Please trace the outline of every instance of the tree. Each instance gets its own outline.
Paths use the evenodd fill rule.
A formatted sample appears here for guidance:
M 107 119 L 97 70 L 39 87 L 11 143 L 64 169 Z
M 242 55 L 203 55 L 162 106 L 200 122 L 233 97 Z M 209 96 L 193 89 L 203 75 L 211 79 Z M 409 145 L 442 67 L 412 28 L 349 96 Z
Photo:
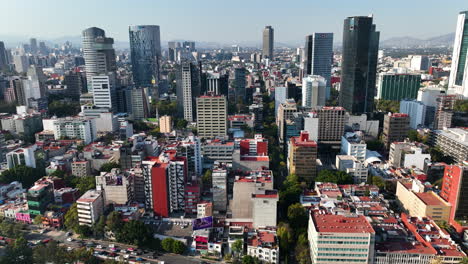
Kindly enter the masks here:
M 292 241 L 294 240 L 292 236 L 293 231 L 291 229 L 288 224 L 282 223 L 281 222 L 278 226 L 277 235 L 278 235 L 280 252 L 280 256 L 285 258 L 286 259 L 288 258 L 289 252 L 291 246 L 294 242 Z
M 163 249 L 167 252 L 172 252 L 173 247 L 175 240 L 171 238 L 166 238 L 162 240 L 161 244 Z
M 92 235 L 93 231 L 90 226 L 86 225 L 77 225 L 79 226 L 75 227 L 75 232 L 81 236 L 82 237 L 87 238 L 85 237 L 90 237 Z
M 123 223 L 122 218 L 120 212 L 114 211 L 108 215 L 106 222 L 106 228 L 115 233 L 123 227 Z
M 188 124 L 188 120 L 187 122 L 185 119 L 178 119 L 175 124 L 175 128 L 178 129 L 180 129 L 181 130 L 186 128 Z
M 243 256 L 242 260 L 242 264 L 259 264 L 261 263 L 259 259 L 257 257 L 253 257 L 249 255 L 244 255 L 246 256 Z
M 314 180 L 317 182 L 327 182 L 339 184 L 350 184 L 354 182 L 353 177 L 345 172 L 343 171 L 321 170 L 323 171 L 320 171 L 316 179 Z
M 142 221 L 131 220 L 123 225 L 120 231 L 116 233 L 116 238 L 119 242 L 132 244 L 138 246 L 148 245 L 151 240 L 152 236 L 152 232 L 148 228 Z
M 16 238 L 21 237 L 22 233 L 21 230 L 23 229 L 24 225 L 19 223 L 11 222 L 5 220 L 0 223 L 0 233 L 3 237 L 4 236 L 11 238 Z
M 42 223 L 42 215 L 38 214 L 40 215 L 36 215 L 33 221 L 34 224 L 37 225 L 38 225 Z
M 298 237 L 295 250 L 296 261 L 301 264 L 310 264 L 311 262 L 308 242 L 307 233 L 303 233 L 298 236 Z
M 419 141 L 419 134 L 417 130 L 409 130 L 408 133 L 408 138 L 412 141 Z
M 7 170 L 0 174 L 0 183 L 8 184 L 14 181 L 18 181 L 22 183 L 24 188 L 30 188 L 34 183 L 36 181 L 45 175 L 45 171 L 38 168 L 33 168 L 22 165 L 19 165 L 15 167 Z
M 66 228 L 74 230 L 78 227 L 79 223 L 78 220 L 78 216 L 77 205 L 78 204 L 74 203 L 67 212 L 64 216 L 64 224 Z
M 372 176 L 370 179 L 371 182 L 370 183 L 377 186 L 378 187 L 380 188 L 378 189 L 383 189 L 385 186 L 385 181 L 379 176 Z
M 106 216 L 104 215 L 102 215 L 98 218 L 100 219 L 93 225 L 93 231 L 94 235 L 99 237 L 103 237 L 105 233 L 106 223 Z
M 212 172 L 211 170 L 207 170 L 203 176 L 202 177 L 202 182 L 204 186 L 211 187 L 212 183 Z
M 456 102 L 455 100 L 454 110 L 458 112 L 468 113 L 468 100 L 457 100 Z
M 99 259 L 94 256 L 93 255 L 93 251 L 92 249 L 88 249 L 84 247 L 73 250 L 71 253 L 71 257 L 74 261 L 89 264 L 100 264 L 101 262 Z
M 185 244 L 183 242 L 176 240 L 173 244 L 172 249 L 172 253 L 179 254 L 183 254 L 185 252 L 186 248 Z
M 379 99 L 375 104 L 377 112 L 378 111 L 386 113 L 388 112 L 397 113 L 399 112 L 399 107 L 400 103 L 399 101 L 385 100 Z
M 83 194 L 89 190 L 94 189 L 96 188 L 96 184 L 95 177 L 93 176 L 88 176 L 84 177 L 74 177 L 73 181 L 75 182 L 74 186 Z
M 384 144 L 381 141 L 377 140 L 371 140 L 366 142 L 367 145 L 367 149 L 374 151 L 379 151 L 383 149 L 384 148 Z
M 120 165 L 118 163 L 114 162 L 107 162 L 109 163 L 105 163 L 100 167 L 100 171 L 103 172 L 109 172 L 114 168 L 120 168 Z
M 33 258 L 32 249 L 27 245 L 27 241 L 25 238 L 21 237 L 17 239 L 16 239 L 12 245 L 8 245 L 5 251 L 5 254 L 0 261 L 0 264 L 28 264 L 33 263 Z
M 40 264 L 53 263 L 63 263 L 72 262 L 72 258 L 70 254 L 66 251 L 64 247 L 60 247 L 57 242 L 52 240 L 49 243 L 36 246 L 33 250 L 33 255 L 34 263 Z
M 240 256 L 241 253 L 242 255 L 243 249 L 243 241 L 239 239 L 235 241 L 234 241 L 231 247 L 232 251 L 234 252 L 236 256 Z
M 306 209 L 300 203 L 296 203 L 289 206 L 287 215 L 290 225 L 294 227 L 296 229 L 307 227 L 308 219 L 308 215 Z

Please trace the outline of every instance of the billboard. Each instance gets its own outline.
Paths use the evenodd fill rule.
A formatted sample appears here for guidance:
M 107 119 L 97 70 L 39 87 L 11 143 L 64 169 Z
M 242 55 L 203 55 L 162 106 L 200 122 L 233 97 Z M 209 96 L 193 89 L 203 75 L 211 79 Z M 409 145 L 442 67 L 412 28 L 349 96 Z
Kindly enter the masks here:
M 193 230 L 198 230 L 202 229 L 211 228 L 213 225 L 213 218 L 212 216 L 208 216 L 210 217 L 198 218 L 193 220 L 192 222 Z

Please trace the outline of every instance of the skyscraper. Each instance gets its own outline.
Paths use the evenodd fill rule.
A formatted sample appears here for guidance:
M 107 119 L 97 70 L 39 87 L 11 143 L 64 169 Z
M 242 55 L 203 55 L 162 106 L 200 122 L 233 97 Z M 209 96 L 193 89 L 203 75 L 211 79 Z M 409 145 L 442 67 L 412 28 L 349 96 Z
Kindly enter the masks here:
M 266 26 L 264 30 L 263 31 L 263 56 L 267 58 L 271 59 L 273 58 L 274 40 L 274 29 L 270 26 Z
M 91 80 L 92 85 L 91 87 L 93 91 L 93 101 L 95 106 L 104 108 L 108 108 L 113 111 L 117 110 L 117 104 L 116 83 L 115 74 L 112 73 L 108 74 L 104 74 L 94 75 Z
M 331 83 L 331 69 L 333 57 L 333 33 L 314 33 L 314 34 L 306 36 L 306 40 L 304 54 L 303 77 L 310 75 L 317 75 L 321 76 L 325 79 L 326 83 L 326 95 L 327 99 L 330 95 Z
M 179 67 L 177 74 L 177 92 L 176 90 L 177 98 L 177 106 L 178 114 L 182 117 L 189 122 L 193 122 L 195 117 L 196 110 L 195 109 L 196 107 L 195 98 L 199 96 L 201 87 L 199 70 L 195 63 L 188 62 L 183 62 Z
M 303 78 L 302 93 L 302 106 L 307 107 L 325 106 L 326 98 L 326 81 L 324 77 L 315 75 L 310 75 Z
M 204 95 L 206 96 L 201 96 L 196 99 L 197 107 L 197 123 L 198 135 L 204 138 L 225 137 L 227 134 L 227 102 L 225 97 L 221 95 Z
M 134 82 L 137 87 L 153 87 L 158 84 L 159 78 L 161 54 L 160 33 L 160 28 L 156 25 L 140 25 L 136 26 L 130 26 L 129 30 L 131 57 L 132 69 Z M 151 92 L 156 98 L 158 94 L 156 89 Z
M 168 42 L 168 57 L 169 61 L 175 61 L 177 60 L 177 56 L 178 48 L 179 50 L 181 45 L 180 42 L 177 42 L 171 41 L 173 42 Z
M 32 54 L 36 54 L 38 53 L 38 49 L 37 40 L 36 38 L 31 38 L 30 41 L 30 50 Z
M 340 92 L 340 105 L 353 114 L 372 112 L 375 92 L 377 60 L 378 54 L 379 39 L 380 33 L 376 31 L 375 25 L 373 23 L 373 17 L 357 16 L 359 17 L 349 17 L 344 20 L 342 66 L 342 76 Z
M 92 27 L 87 29 L 82 32 L 82 46 L 85 62 L 86 75 L 88 84 L 88 91 L 92 94 L 92 85 L 91 80 L 94 75 L 102 74 L 106 74 L 116 70 L 116 66 L 115 51 L 113 48 L 113 44 L 114 40 L 105 36 L 105 31 L 96 27 Z
M 7 58 L 6 51 L 5 47 L 4 42 L 0 41 L 0 70 L 5 68 L 6 67 L 8 63 Z
M 463 95 L 466 99 L 468 96 L 468 65 L 467 61 L 468 53 L 468 11 L 464 11 L 459 13 L 454 44 L 452 60 L 451 72 L 449 80 L 449 88 L 452 88 L 456 94 Z

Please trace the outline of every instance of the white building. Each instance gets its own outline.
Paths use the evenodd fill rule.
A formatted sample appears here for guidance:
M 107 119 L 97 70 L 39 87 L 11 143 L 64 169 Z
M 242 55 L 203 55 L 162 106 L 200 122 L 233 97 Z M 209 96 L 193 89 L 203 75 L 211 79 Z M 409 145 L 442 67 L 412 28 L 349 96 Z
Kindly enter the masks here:
M 310 75 L 303 78 L 302 91 L 302 106 L 307 107 L 325 106 L 326 100 L 326 81 L 323 77 L 314 75 Z
M 279 199 L 278 192 L 275 190 L 266 190 L 262 193 L 256 193 L 252 194 L 252 198 L 253 208 L 252 206 L 253 224 L 254 228 L 265 227 L 276 227 L 277 223 L 277 203 Z
M 468 55 L 466 52 L 466 42 L 468 41 L 468 37 L 466 33 L 468 25 L 468 11 L 462 11 L 458 16 L 452 59 L 452 62 L 449 81 L 449 88 L 457 94 L 462 95 L 465 99 L 468 98 L 468 63 L 466 63 L 468 59 Z
M 364 161 L 366 157 L 367 144 L 362 139 L 360 135 L 356 133 L 347 132 L 343 137 L 342 135 L 341 144 L 341 153 L 345 155 L 348 155 L 356 157 L 356 159 L 360 161 Z
M 412 129 L 416 129 L 420 126 L 423 126 L 425 122 L 426 114 L 426 105 L 419 101 L 411 100 L 402 100 L 400 103 L 400 108 L 399 112 L 401 113 L 408 114 L 410 117 L 410 126 Z
M 438 103 L 437 99 L 439 98 L 439 95 L 446 95 L 445 90 L 443 87 L 431 86 L 429 87 L 421 88 L 418 92 L 417 101 L 421 101 L 424 105 L 432 107 L 436 107 Z
M 369 174 L 369 170 L 368 168 L 363 161 L 360 161 L 356 159 L 356 157 L 348 155 L 337 155 L 336 158 L 336 166 L 338 170 L 343 171 L 344 171 L 353 177 L 354 183 L 358 184 L 367 182 L 368 174 Z
M 248 239 L 247 244 L 247 254 L 253 257 L 257 257 L 263 263 L 279 263 L 279 245 L 278 240 L 276 235 L 276 231 L 270 230 L 259 230 L 254 233 L 252 237 Z
M 430 59 L 426 56 L 418 55 L 415 55 L 411 56 L 410 66 L 413 71 L 425 71 L 429 70 L 430 64 Z
M 390 145 L 389 160 L 391 165 L 397 168 L 401 167 L 404 168 L 410 168 L 414 167 L 419 169 L 424 170 L 425 160 L 431 160 L 430 154 L 423 154 L 422 148 L 417 146 L 413 143 L 407 142 L 394 142 Z
M 347 113 L 346 112 L 345 125 L 351 128 L 355 131 L 362 131 L 367 135 L 373 136 L 374 137 L 378 137 L 379 129 L 379 120 L 367 120 L 367 115 L 363 114 L 359 116 L 351 115 Z
M 113 204 L 126 204 L 131 201 L 134 201 L 134 182 L 133 175 L 129 173 L 125 172 L 121 172 L 121 170 L 117 168 L 113 168 L 110 172 L 101 172 L 100 176 L 95 176 L 96 184 L 96 191 L 102 191 L 104 199 L 106 205 Z
M 85 144 L 89 144 L 95 140 L 97 136 L 96 124 L 96 120 L 92 118 L 80 117 L 65 117 L 67 118 L 53 119 L 53 128 L 54 138 L 57 140 L 63 138 L 82 139 Z M 48 120 L 44 120 L 43 125 L 48 127 L 50 125 Z
M 77 200 L 78 218 L 79 225 L 86 225 L 90 226 L 97 222 L 100 216 L 103 215 L 104 209 L 104 202 L 103 195 L 101 191 L 93 190 L 89 190 L 84 194 Z
M 326 214 L 321 214 L 313 212 L 309 215 L 308 233 L 308 237 L 310 249 L 310 254 L 312 263 L 317 264 L 342 263 L 373 263 L 374 259 L 375 232 L 365 216 L 349 216 Z
M 15 68 L 15 70 L 19 73 L 23 72 L 27 72 L 29 65 L 29 59 L 27 56 L 23 55 L 14 55 L 13 57 L 13 61 Z
M 91 118 L 95 118 L 96 128 L 96 132 L 116 132 L 119 128 L 119 124 L 117 116 L 110 112 L 108 108 L 98 108 L 92 105 L 82 105 L 81 109 L 82 109 L 81 115 L 85 117 Z
M 111 109 L 115 111 L 116 109 L 116 82 L 114 74 L 110 73 L 111 74 L 103 74 L 92 76 L 91 82 L 92 86 L 93 94 L 93 99 L 94 105 L 98 107 Z
M 11 169 L 15 167 L 20 165 L 24 165 L 28 167 L 36 168 L 36 162 L 34 153 L 37 148 L 37 145 L 33 145 L 25 148 L 19 148 L 6 154 L 7 165 L 8 169 Z

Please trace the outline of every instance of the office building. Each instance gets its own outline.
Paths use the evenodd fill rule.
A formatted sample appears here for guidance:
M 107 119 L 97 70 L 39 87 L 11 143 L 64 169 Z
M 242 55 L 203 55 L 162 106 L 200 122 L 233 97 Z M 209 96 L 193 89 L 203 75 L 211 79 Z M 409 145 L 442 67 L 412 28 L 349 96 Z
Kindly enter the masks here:
M 397 101 L 401 101 L 403 99 L 416 99 L 419 90 L 421 85 L 421 74 L 406 74 L 384 73 L 380 73 L 378 78 L 377 91 L 377 99 Z
M 432 132 L 431 137 L 431 142 L 432 146 L 438 147 L 444 154 L 453 158 L 455 162 L 460 164 L 468 160 L 468 130 L 463 128 L 450 128 L 448 129 L 440 130 L 436 130 Z
M 84 144 L 88 144 L 94 141 L 97 137 L 96 120 L 92 118 L 80 117 L 65 117 L 67 118 L 51 119 L 51 129 L 54 134 L 54 138 L 57 140 L 63 138 L 79 139 L 83 140 Z M 48 120 L 43 120 L 43 122 L 48 122 Z M 48 127 L 45 124 L 44 127 Z
M 15 69 L 18 73 L 27 72 L 28 69 L 30 64 L 29 63 L 29 59 L 27 56 L 23 55 L 14 55 L 13 58 L 13 63 L 15 67 Z
M 390 113 L 385 115 L 384 119 L 383 134 L 382 136 L 384 145 L 388 149 L 391 143 L 396 142 L 402 142 L 407 138 L 409 129 L 410 119 L 409 115 L 405 114 L 398 113 L 394 114 Z
M 166 150 L 158 157 L 150 157 L 146 160 L 144 160 L 142 165 L 145 184 L 145 208 L 149 211 L 154 213 L 154 215 L 167 218 L 172 213 L 185 211 L 185 201 L 184 197 L 185 193 L 186 177 L 187 173 L 186 168 L 186 159 L 183 157 L 176 157 L 176 150 Z
M 468 96 L 468 65 L 467 61 L 468 53 L 468 11 L 464 11 L 459 13 L 458 17 L 456 30 L 455 35 L 455 40 L 453 48 L 452 62 L 449 81 L 449 89 L 453 89 L 455 93 L 461 95 L 466 99 Z
M 277 190 L 264 190 L 262 191 L 258 191 L 251 195 L 253 204 L 252 208 L 252 212 L 253 224 L 254 228 L 269 227 L 277 227 L 277 204 L 279 200 L 279 195 Z
M 81 94 L 84 89 L 85 83 L 83 75 L 79 72 L 71 71 L 69 71 L 64 74 L 64 78 L 63 82 L 66 86 L 67 96 L 71 97 L 72 99 L 79 100 L 79 98 Z
M 33 168 L 36 168 L 36 164 L 35 153 L 37 146 L 33 145 L 28 147 L 23 148 L 19 148 L 7 153 L 6 156 L 7 169 L 12 169 L 17 166 L 25 166 Z
M 148 118 L 150 114 L 148 98 L 147 92 L 147 88 L 133 88 L 131 91 L 131 117 L 135 120 L 139 120 L 143 119 Z
M 288 91 L 287 87 L 275 87 L 275 116 L 276 118 L 279 109 L 279 105 L 286 102 L 286 99 L 288 99 Z
M 431 62 L 428 56 L 418 55 L 412 55 L 411 58 L 410 66 L 413 71 L 428 71 L 430 66 L 432 66 L 430 64 Z
M 281 103 L 279 106 L 276 122 L 278 129 L 279 138 L 279 142 L 282 144 L 286 143 L 285 138 L 285 133 L 286 121 L 288 120 L 292 121 L 293 119 L 293 114 L 297 112 L 298 112 L 298 110 L 296 102 L 292 99 L 287 99 L 285 103 Z
M 212 174 L 212 178 L 213 208 L 214 211 L 223 212 L 227 211 L 227 188 L 228 174 L 227 169 L 222 166 L 220 166 L 213 169 Z
M 116 86 L 116 82 L 115 75 L 111 73 L 112 74 L 105 74 L 93 75 L 91 81 L 91 88 L 93 91 L 93 101 L 95 106 L 101 108 L 106 108 L 112 111 L 117 111 L 117 101 Z
M 77 200 L 78 217 L 78 221 L 79 225 L 86 225 L 91 226 L 99 220 L 100 216 L 102 216 L 104 212 L 104 200 L 102 191 L 98 191 L 93 189 L 89 190 L 84 194 Z
M 177 108 L 179 116 L 183 117 L 186 121 L 191 122 L 195 121 L 196 109 L 196 98 L 200 96 L 201 88 L 200 73 L 198 67 L 194 64 L 190 62 L 183 62 L 179 67 L 177 73 Z
M 179 145 L 177 149 L 179 156 L 186 158 L 187 164 L 187 171 L 188 179 L 194 181 L 200 176 L 201 176 L 203 168 L 202 167 L 202 159 L 201 142 L 199 137 L 192 135 L 187 136 L 189 137 L 183 139 L 183 140 L 179 141 Z
M 437 104 L 435 111 L 435 115 L 433 129 L 440 130 L 452 127 L 452 123 L 453 111 L 456 99 L 456 95 L 439 95 L 436 100 Z
M 71 172 L 73 176 L 80 177 L 90 176 L 91 174 L 91 165 L 90 161 L 86 160 L 80 160 L 78 161 L 73 161 L 71 165 Z
M 101 172 L 100 175 L 95 177 L 96 183 L 96 191 L 102 191 L 104 199 L 105 205 L 118 204 L 126 204 L 134 201 L 134 180 L 132 174 L 124 171 L 122 171 L 118 168 L 114 168 L 109 172 Z
M 92 76 L 100 74 L 107 74 L 116 70 L 116 61 L 115 52 L 113 45 L 114 40 L 105 36 L 105 31 L 96 27 L 92 27 L 87 29 L 82 32 L 82 47 L 85 63 L 86 74 L 86 78 L 88 83 L 88 92 L 92 93 Z
M 2 129 L 8 131 L 13 134 L 17 135 L 22 136 L 28 139 L 34 138 L 34 134 L 43 130 L 42 117 L 38 114 L 31 114 L 29 115 L 23 114 L 20 115 L 6 116 L 0 118 L 1 125 Z
M 411 183 L 405 183 L 398 181 L 397 184 L 396 197 L 399 203 L 411 216 L 418 217 L 430 217 L 436 221 L 444 221 L 448 222 L 450 217 L 451 205 L 445 201 L 438 195 L 432 191 L 424 192 L 424 188 L 420 182 L 414 181 Z
M 38 53 L 38 49 L 37 40 L 36 38 L 30 38 L 30 51 L 32 55 L 33 53 L 33 55 Z
M 156 87 L 159 83 L 160 75 L 161 50 L 160 37 L 160 28 L 156 25 L 138 25 L 129 27 L 130 47 L 130 53 L 132 68 L 133 80 L 136 87 L 154 87 L 151 95 L 158 97 L 159 94 Z
M 341 153 L 345 155 L 349 155 L 354 157 L 359 161 L 364 161 L 366 158 L 367 145 L 363 139 L 362 140 L 362 135 L 357 133 L 348 132 L 342 136 L 341 141 Z
M 344 135 L 344 131 L 346 119 L 346 110 L 342 107 L 317 107 L 312 109 L 310 113 L 307 113 L 304 119 L 304 130 L 308 131 L 310 139 L 318 141 L 323 143 L 328 142 L 341 142 L 342 136 Z
M 264 57 L 270 59 L 270 60 L 273 59 L 274 43 L 274 29 L 270 26 L 266 26 L 264 30 L 263 31 L 263 53 L 262 53 Z
M 342 262 L 349 263 L 373 263 L 374 259 L 375 232 L 365 216 L 361 215 L 357 216 L 350 216 L 327 214 L 320 214 L 317 212 L 311 212 L 309 216 L 308 233 L 308 238 L 310 249 L 310 255 L 313 263 L 321 264 Z
M 177 55 L 178 51 L 181 47 L 181 43 L 179 42 L 175 42 L 171 41 L 173 42 L 168 42 L 168 59 L 173 62 L 177 60 Z
M 227 102 L 225 97 L 221 95 L 219 96 L 205 95 L 207 96 L 201 96 L 196 99 L 197 107 L 197 131 L 199 136 L 203 138 L 207 138 L 224 137 L 227 135 Z
M 235 97 L 235 102 L 241 102 L 246 103 L 246 88 L 247 84 L 246 79 L 246 71 L 248 71 L 244 68 L 239 68 L 239 67 L 234 69 L 234 78 L 233 82 Z
M 326 85 L 326 98 L 329 98 L 330 94 L 331 86 L 331 74 L 333 58 L 333 33 L 314 33 L 314 34 L 306 36 L 306 41 L 304 50 L 303 73 L 303 77 L 310 75 L 314 75 L 321 76 L 325 79 Z
M 372 112 L 375 94 L 376 74 L 377 61 L 379 42 L 379 37 L 380 33 L 376 31 L 372 16 L 367 17 L 361 16 L 359 17 L 349 17 L 344 20 L 343 39 L 342 69 L 340 95 L 339 101 L 341 106 L 351 113 L 356 114 Z
M 167 115 L 163 116 L 161 116 L 159 120 L 160 132 L 163 133 L 171 133 L 173 129 L 172 126 L 172 117 Z
M 223 163 L 232 163 L 233 159 L 234 146 L 234 142 L 227 142 L 219 140 L 213 140 L 202 146 L 203 166 L 205 168 L 209 168 L 217 161 Z
M 425 152 L 424 146 L 409 142 L 393 142 L 390 146 L 389 158 L 389 162 L 391 166 L 398 168 L 417 168 L 423 170 L 426 163 L 431 161 L 431 155 Z
M 302 89 L 302 107 L 310 107 L 325 106 L 326 100 L 326 79 L 320 76 L 310 75 L 303 78 Z
M 5 45 L 3 41 L 0 41 L 0 70 L 6 69 L 6 68 L 8 64 L 7 52 L 5 48 Z
M 403 100 L 401 101 L 400 102 L 400 107 L 399 112 L 407 115 L 410 116 L 410 128 L 413 129 L 417 129 L 420 127 L 425 125 L 427 106 L 422 103 L 422 102 L 414 100 Z
M 359 161 L 355 156 L 347 155 L 337 155 L 336 158 L 336 168 L 341 171 L 343 171 L 352 176 L 354 183 L 357 184 L 366 183 L 368 178 L 369 170 L 368 168 L 363 161 Z
M 462 220 L 466 221 L 465 217 L 468 213 L 468 207 L 465 201 L 468 199 L 468 167 L 464 166 L 452 165 L 446 165 L 445 167 L 440 195 L 445 201 L 451 204 L 450 223 L 456 227 L 457 227 L 461 224 L 456 222 Z M 466 226 L 468 225 L 465 221 L 462 226 Z
M 296 174 L 299 178 L 310 182 L 314 180 L 317 174 L 317 166 L 316 162 L 318 145 L 315 141 L 309 139 L 309 134 L 305 131 L 301 131 L 300 136 L 296 137 L 291 137 L 288 148 L 288 161 L 287 163 L 289 171 L 289 174 Z

